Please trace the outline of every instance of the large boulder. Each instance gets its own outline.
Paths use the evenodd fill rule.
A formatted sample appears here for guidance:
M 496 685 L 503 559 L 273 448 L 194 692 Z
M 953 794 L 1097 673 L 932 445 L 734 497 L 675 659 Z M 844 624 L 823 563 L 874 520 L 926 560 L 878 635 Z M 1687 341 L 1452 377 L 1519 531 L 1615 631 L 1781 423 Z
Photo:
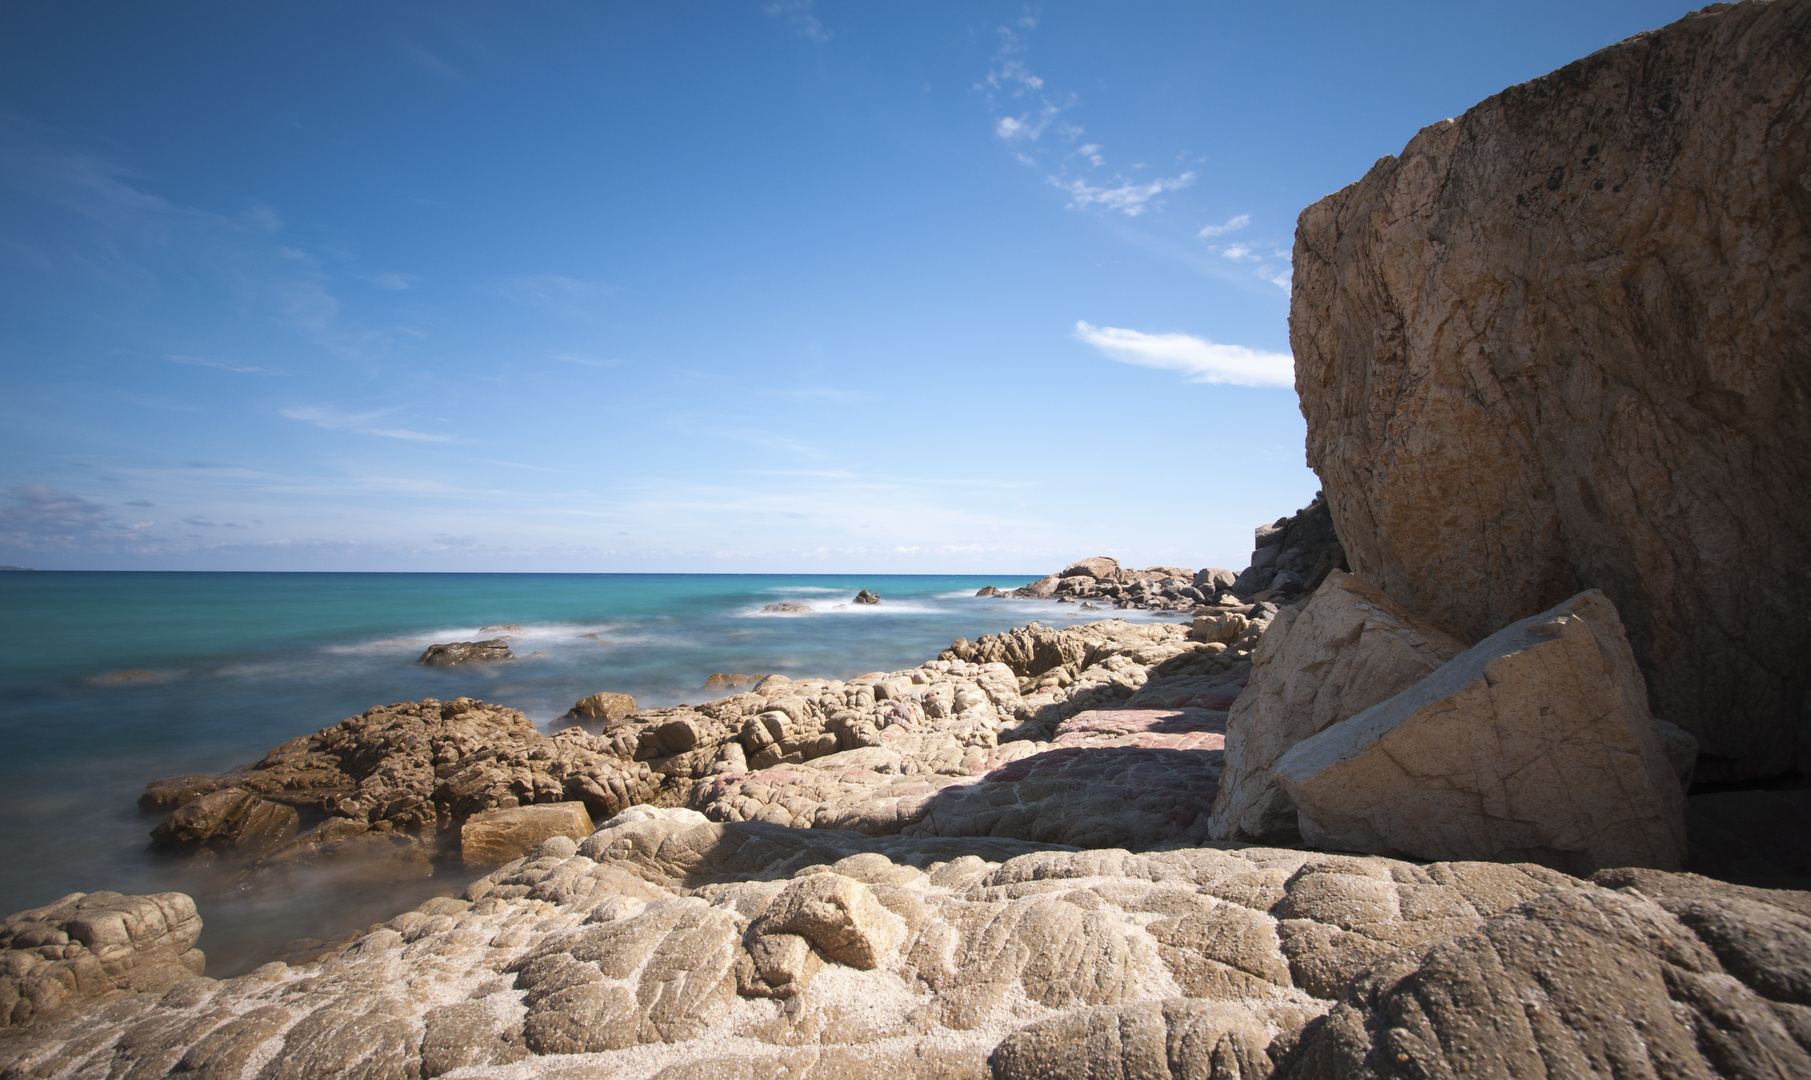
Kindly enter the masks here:
M 630 695 L 611 692 L 598 692 L 577 701 L 568 712 L 559 719 L 580 723 L 587 723 L 607 729 L 618 725 L 637 710 L 636 700 Z
M 1288 842 L 1298 838 L 1295 808 L 1269 771 L 1276 761 L 1298 743 L 1409 688 L 1464 651 L 1466 644 L 1347 572 L 1334 570 L 1305 606 L 1283 610 L 1257 645 L 1247 688 L 1232 705 L 1226 731 L 1225 766 L 1209 827 L 1215 838 Z
M 1291 336 L 1310 464 L 1322 478 L 1352 570 L 1413 609 L 1478 638 L 1589 586 L 1602 589 L 1621 610 L 1657 712 L 1700 739 L 1699 780 L 1727 780 L 1811 769 L 1811 498 L 1811 81 L 1811 3 L 1717 4 L 1491 97 L 1456 119 L 1432 125 L 1358 181 L 1303 212 L 1295 241 Z
M 1272 773 L 1296 806 L 1301 834 L 1311 846 L 1424 858 L 1536 862 L 1573 873 L 1628 866 L 1680 870 L 1686 857 L 1683 797 L 1614 606 L 1594 589 L 1496 633 L 1401 693 L 1296 745 L 1273 764 Z
M 1115 580 L 1119 577 L 1120 565 L 1117 560 L 1106 556 L 1097 556 L 1079 560 L 1069 565 L 1058 576 L 1064 578 L 1083 576 L 1093 579 L 1105 581 Z

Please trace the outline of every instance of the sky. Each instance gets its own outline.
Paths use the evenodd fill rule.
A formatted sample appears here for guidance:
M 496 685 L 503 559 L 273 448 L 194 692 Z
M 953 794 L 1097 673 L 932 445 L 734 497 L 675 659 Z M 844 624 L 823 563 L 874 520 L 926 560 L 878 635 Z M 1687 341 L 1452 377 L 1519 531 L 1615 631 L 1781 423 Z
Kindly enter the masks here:
M 1435 123 L 1503 89 L 1691 10 L 1683 3 L 1021 3 L 847 0 L 662 0 L 658 3 L 265 2 L 101 3 L 16 0 L 0 7 L 0 563 L 55 569 L 905 573 L 1043 574 L 1084 555 L 1111 554 L 1132 565 L 1245 566 L 1254 527 L 1305 506 L 1315 493 L 1288 349 L 1290 254 L 1296 215 Z

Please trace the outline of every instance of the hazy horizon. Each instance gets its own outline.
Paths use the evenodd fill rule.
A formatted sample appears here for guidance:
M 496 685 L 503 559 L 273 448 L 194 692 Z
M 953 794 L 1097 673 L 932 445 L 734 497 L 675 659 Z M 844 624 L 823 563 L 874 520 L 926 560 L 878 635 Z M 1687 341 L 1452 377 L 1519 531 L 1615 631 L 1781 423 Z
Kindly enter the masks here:
M 1306 506 L 1319 484 L 1306 467 L 1286 329 L 1294 217 L 1432 123 L 1626 36 L 1673 21 L 1694 5 L 1651 2 L 1479 6 L 930 3 L 892 6 L 804 0 L 646 5 L 226 4 L 11 4 L 0 15 L 0 562 L 40 569 L 1036 575 L 1097 553 L 1134 565 L 1245 566 L 1253 527 Z

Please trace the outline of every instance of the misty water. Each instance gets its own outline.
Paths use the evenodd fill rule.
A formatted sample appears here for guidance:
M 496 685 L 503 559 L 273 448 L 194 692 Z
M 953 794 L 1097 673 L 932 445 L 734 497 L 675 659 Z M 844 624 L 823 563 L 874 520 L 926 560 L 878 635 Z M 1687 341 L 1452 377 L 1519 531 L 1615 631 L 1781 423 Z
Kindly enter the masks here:
M 189 892 L 201 908 L 210 975 L 248 970 L 292 938 L 329 938 L 385 919 L 432 895 L 458 893 L 468 876 L 443 866 L 432 879 L 405 881 L 321 872 L 302 887 L 276 892 L 238 888 L 203 861 L 154 850 L 147 837 L 160 818 L 139 812 L 135 800 L 148 781 L 165 775 L 221 772 L 257 761 L 269 748 L 380 704 L 465 695 L 521 709 L 543 729 L 579 698 L 602 689 L 633 694 L 643 707 L 705 701 L 701 686 L 715 671 L 840 678 L 915 665 L 933 657 L 957 637 L 973 638 L 1034 620 L 1058 626 L 1116 614 L 1151 619 L 1149 613 L 1081 611 L 1076 605 L 974 598 L 981 585 L 1017 586 L 1027 577 L 918 576 L 178 573 L 41 572 L 0 574 L 0 608 L 10 632 L 0 660 L 0 916 L 76 891 Z M 517 663 L 431 669 L 416 662 L 429 643 L 476 639 L 481 627 L 508 623 Z M 766 614 L 763 607 L 781 600 L 805 601 L 811 614 Z M 864 587 L 883 596 L 878 607 L 849 602 Z

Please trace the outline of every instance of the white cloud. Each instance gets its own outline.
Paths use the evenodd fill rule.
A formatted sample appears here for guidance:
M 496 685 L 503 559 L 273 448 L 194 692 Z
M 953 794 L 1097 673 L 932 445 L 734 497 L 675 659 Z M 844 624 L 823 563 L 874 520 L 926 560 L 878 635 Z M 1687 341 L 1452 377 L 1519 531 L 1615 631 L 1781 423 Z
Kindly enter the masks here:
M 1219 236 L 1245 228 L 1251 221 L 1249 214 L 1240 214 L 1219 225 L 1206 225 L 1197 234 L 1198 238 L 1205 238 Z
M 1261 261 L 1262 257 L 1253 254 L 1250 246 L 1242 243 L 1236 243 L 1219 250 L 1219 254 L 1225 258 L 1236 261 Z
M 212 368 L 235 373 L 244 373 L 264 375 L 287 375 L 285 371 L 248 365 L 233 361 L 225 361 L 185 355 L 170 355 L 165 358 L 171 362 L 185 365 Z
M 1287 354 L 1266 352 L 1235 345 L 1218 344 L 1183 333 L 1150 334 L 1130 329 L 1094 326 L 1084 321 L 1076 322 L 1076 337 L 1113 359 L 1137 365 L 1181 372 L 1192 382 L 1228 384 L 1255 387 L 1290 387 L 1294 385 L 1293 358 Z
M 450 441 L 450 435 L 425 433 L 404 429 L 374 427 L 373 423 L 396 410 L 390 409 L 352 414 L 321 407 L 295 407 L 281 410 L 284 417 L 312 424 L 323 429 L 352 431 L 359 434 L 372 435 L 411 441 L 440 442 Z
M 812 41 L 825 42 L 831 39 L 832 35 L 812 12 L 813 0 L 777 0 L 763 8 L 768 17 L 780 17 L 786 19 L 800 35 Z
M 1282 289 L 1286 293 L 1292 293 L 1292 268 L 1287 266 L 1278 270 L 1272 271 L 1259 270 L 1259 276 Z
M 1070 179 L 1054 176 L 1047 178 L 1050 183 L 1068 193 L 1071 199 L 1068 208 L 1077 209 L 1098 205 L 1110 210 L 1117 210 L 1129 216 L 1139 216 L 1151 205 L 1162 205 L 1156 198 L 1162 193 L 1188 187 L 1194 180 L 1196 174 L 1191 171 L 1174 178 L 1159 179 L 1147 184 L 1136 184 L 1121 177 L 1115 177 L 1118 187 L 1098 187 L 1078 178 Z

